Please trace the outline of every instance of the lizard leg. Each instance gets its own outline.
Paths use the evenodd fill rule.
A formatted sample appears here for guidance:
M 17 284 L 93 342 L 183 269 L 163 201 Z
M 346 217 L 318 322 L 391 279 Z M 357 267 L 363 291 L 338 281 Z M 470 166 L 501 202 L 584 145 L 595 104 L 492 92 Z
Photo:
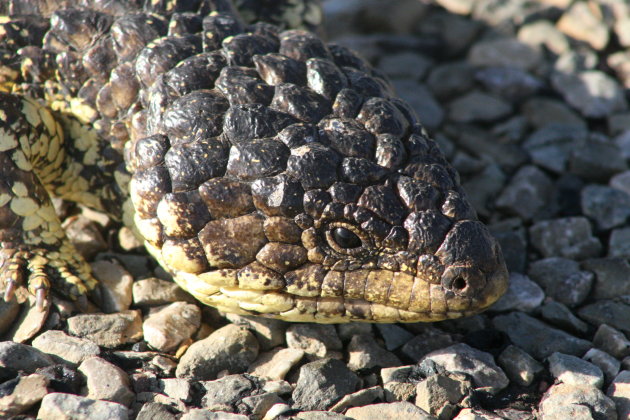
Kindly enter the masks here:
M 0 92 L 0 290 L 4 289 L 4 299 L 11 299 L 16 289 L 24 286 L 35 296 L 39 308 L 43 307 L 49 290 L 53 290 L 80 303 L 85 300 L 85 294 L 96 287 L 96 281 L 92 276 L 88 265 L 67 238 L 53 207 L 47 188 L 68 176 L 68 168 L 65 150 L 63 129 L 48 110 L 31 100 Z

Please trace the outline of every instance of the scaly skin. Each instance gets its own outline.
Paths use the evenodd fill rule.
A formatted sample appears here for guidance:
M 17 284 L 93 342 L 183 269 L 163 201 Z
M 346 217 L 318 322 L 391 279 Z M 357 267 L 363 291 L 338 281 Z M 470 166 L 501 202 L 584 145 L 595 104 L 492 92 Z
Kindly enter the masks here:
M 139 232 L 151 254 L 181 286 L 203 302 L 225 311 L 266 316 L 292 321 L 333 322 L 361 321 L 392 322 L 434 321 L 470 315 L 486 308 L 502 295 L 507 286 L 507 272 L 498 244 L 479 221 L 460 187 L 458 177 L 407 105 L 393 95 L 390 85 L 362 59 L 342 47 L 324 44 L 315 34 L 302 30 L 282 30 L 267 23 L 246 25 L 226 0 L 190 5 L 183 0 L 134 9 L 124 1 L 67 9 L 24 0 L 14 2 L 0 26 L 0 78 L 6 92 L 0 96 L 0 177 L 0 265 L 0 278 L 10 299 L 15 288 L 25 284 L 42 302 L 49 290 L 77 299 L 96 287 L 86 265 L 67 240 L 51 207 L 48 194 L 77 201 L 111 214 Z M 246 1 L 236 2 L 246 8 L 245 17 L 302 22 L 312 28 L 318 23 L 319 11 L 311 4 L 277 3 L 278 10 L 255 9 Z

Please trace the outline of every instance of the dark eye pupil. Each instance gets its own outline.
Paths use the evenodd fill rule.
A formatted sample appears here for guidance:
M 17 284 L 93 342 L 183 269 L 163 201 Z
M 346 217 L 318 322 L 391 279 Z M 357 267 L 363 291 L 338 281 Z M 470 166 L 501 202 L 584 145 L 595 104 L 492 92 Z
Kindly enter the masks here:
M 355 234 L 351 231 L 345 228 L 338 227 L 333 230 L 333 236 L 335 241 L 340 247 L 345 248 L 356 248 L 361 246 L 361 239 Z

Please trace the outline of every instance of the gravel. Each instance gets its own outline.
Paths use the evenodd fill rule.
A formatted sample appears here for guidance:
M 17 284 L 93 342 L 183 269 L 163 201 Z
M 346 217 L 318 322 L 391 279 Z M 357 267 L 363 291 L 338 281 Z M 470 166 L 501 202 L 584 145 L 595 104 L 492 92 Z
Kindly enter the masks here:
M 379 0 L 337 2 L 324 0 L 331 41 L 359 49 L 392 83 L 459 171 L 463 188 L 481 219 L 489 225 L 501 244 L 512 277 L 508 293 L 489 311 L 468 319 L 431 324 L 352 324 L 336 325 L 293 324 L 262 318 L 223 313 L 202 305 L 172 282 L 168 274 L 154 263 L 128 229 L 120 228 L 104 215 L 82 209 L 79 216 L 70 215 L 69 208 L 55 201 L 65 227 L 101 282 L 100 305 L 78 315 L 71 302 L 55 299 L 43 313 L 22 301 L 0 302 L 0 417 L 126 419 L 356 419 L 509 419 L 626 418 L 630 416 L 630 264 L 630 115 L 625 90 L 630 87 L 630 54 L 619 48 L 630 46 L 630 7 L 623 2 L 548 0 L 540 2 L 489 0 L 395 0 L 385 8 Z

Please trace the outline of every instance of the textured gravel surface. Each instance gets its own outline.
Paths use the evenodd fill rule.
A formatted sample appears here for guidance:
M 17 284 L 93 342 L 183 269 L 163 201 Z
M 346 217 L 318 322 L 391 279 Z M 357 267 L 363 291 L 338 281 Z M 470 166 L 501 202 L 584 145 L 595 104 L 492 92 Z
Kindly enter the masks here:
M 387 0 L 325 1 L 329 39 L 359 51 L 392 80 L 400 96 L 409 102 L 459 172 L 473 205 L 501 243 L 511 274 L 511 290 L 488 312 L 471 318 L 434 324 L 332 325 L 297 324 L 225 314 L 201 305 L 171 282 L 166 273 L 149 258 L 131 234 L 97 213 L 56 203 L 70 236 L 89 260 L 102 285 L 103 313 L 94 307 L 79 315 L 68 302 L 56 300 L 48 313 L 30 310 L 15 303 L 0 304 L 0 417 L 56 419 L 375 419 L 624 419 L 630 417 L 630 120 L 627 94 L 630 78 L 630 8 L 625 1 L 541 0 Z

